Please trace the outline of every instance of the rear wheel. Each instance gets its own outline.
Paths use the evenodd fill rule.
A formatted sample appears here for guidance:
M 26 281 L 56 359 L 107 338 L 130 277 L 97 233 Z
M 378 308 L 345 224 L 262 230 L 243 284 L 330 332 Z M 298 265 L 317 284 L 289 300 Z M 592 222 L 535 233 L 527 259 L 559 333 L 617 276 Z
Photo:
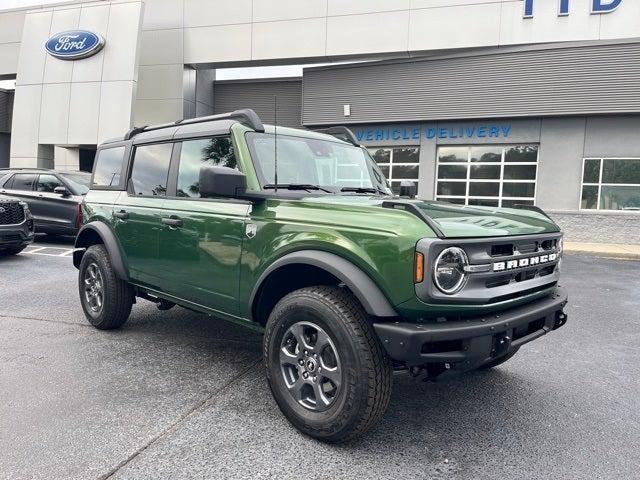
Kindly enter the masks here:
M 492 368 L 496 367 L 504 363 L 510 359 L 518 352 L 520 347 L 516 347 L 505 355 L 496 359 L 494 359 L 484 364 L 477 369 L 480 370 L 488 370 Z
M 392 375 L 389 361 L 359 303 L 349 292 L 336 287 L 318 286 L 297 290 L 282 298 L 272 312 L 267 323 L 264 339 L 264 358 L 269 385 L 279 407 L 288 420 L 303 433 L 327 442 L 341 442 L 350 440 L 364 433 L 382 417 L 388 406 L 391 392 Z
M 16 255 L 23 251 L 26 247 L 26 245 L 18 247 L 12 247 L 8 248 L 0 249 L 0 256 L 7 256 Z
M 115 329 L 124 324 L 129 317 L 135 296 L 133 290 L 129 284 L 116 276 L 106 250 L 103 245 L 93 245 L 87 249 L 81 260 L 79 271 L 79 293 L 83 310 L 89 322 L 98 329 Z

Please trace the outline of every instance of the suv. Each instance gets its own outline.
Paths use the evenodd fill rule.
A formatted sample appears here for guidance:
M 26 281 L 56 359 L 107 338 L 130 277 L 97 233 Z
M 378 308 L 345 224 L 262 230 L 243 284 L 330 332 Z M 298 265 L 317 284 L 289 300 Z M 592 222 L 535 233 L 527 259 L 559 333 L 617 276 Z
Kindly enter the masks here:
M 0 170 L 0 194 L 7 194 L 18 198 L 28 203 L 33 215 L 37 233 L 43 233 L 55 235 L 76 235 L 82 222 L 80 205 L 84 195 L 89 189 L 90 174 L 83 172 L 60 171 L 35 168 L 10 168 Z
M 564 325 L 567 292 L 558 286 L 563 237 L 557 225 L 543 213 L 534 209 L 501 209 L 463 206 L 394 196 L 381 170 L 347 128 L 333 128 L 324 133 L 263 125 L 253 110 L 242 111 L 131 130 L 124 137 L 99 146 L 90 189 L 83 203 L 85 223 L 77 237 L 72 261 L 79 270 L 79 296 L 88 321 L 100 330 L 118 328 L 127 320 L 136 297 L 146 299 L 166 310 L 176 304 L 264 331 L 263 344 L 264 365 L 270 389 L 283 414 L 302 432 L 328 442 L 346 441 L 362 434 L 380 419 L 389 404 L 393 370 L 403 370 L 433 378 L 499 365 L 515 355 L 522 345 Z
M 34 240 L 34 224 L 32 216 L 27 204 L 19 199 L 0 195 L 0 257 L 10 255 L 16 255 L 26 248 Z

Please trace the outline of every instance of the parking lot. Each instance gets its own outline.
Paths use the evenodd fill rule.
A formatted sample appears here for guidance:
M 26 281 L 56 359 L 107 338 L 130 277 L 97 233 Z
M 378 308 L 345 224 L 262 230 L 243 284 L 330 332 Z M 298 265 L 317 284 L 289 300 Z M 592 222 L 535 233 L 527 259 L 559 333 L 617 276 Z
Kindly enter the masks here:
M 327 446 L 300 435 L 281 416 L 268 390 L 260 361 L 260 336 L 251 331 L 177 307 L 162 313 L 149 303 L 140 300 L 123 330 L 100 332 L 87 325 L 77 299 L 76 272 L 71 263 L 69 244 L 40 241 L 19 256 L 0 260 L 0 478 L 11 478 L 527 478 L 636 478 L 640 462 L 640 350 L 640 263 L 570 255 L 564 259 L 564 285 L 570 290 L 569 323 L 557 332 L 523 348 L 513 360 L 490 372 L 473 373 L 441 382 L 425 382 L 402 375 L 396 376 L 391 405 L 383 421 L 367 437 L 347 446 Z

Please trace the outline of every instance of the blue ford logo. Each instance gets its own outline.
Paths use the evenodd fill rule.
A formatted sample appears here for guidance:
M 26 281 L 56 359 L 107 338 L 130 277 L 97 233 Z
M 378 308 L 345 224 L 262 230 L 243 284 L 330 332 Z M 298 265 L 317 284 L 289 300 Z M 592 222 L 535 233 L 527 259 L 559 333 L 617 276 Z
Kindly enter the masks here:
M 67 60 L 72 60 L 89 57 L 100 51 L 104 45 L 104 39 L 98 34 L 84 30 L 74 30 L 59 33 L 53 36 L 46 42 L 45 47 L 48 53 L 57 58 Z

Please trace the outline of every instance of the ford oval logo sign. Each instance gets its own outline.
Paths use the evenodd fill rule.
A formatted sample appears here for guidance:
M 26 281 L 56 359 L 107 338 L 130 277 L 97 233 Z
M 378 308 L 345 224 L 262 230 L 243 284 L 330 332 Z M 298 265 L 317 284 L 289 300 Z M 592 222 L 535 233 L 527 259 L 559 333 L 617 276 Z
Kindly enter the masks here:
M 82 30 L 74 30 L 59 33 L 53 36 L 46 42 L 45 47 L 48 53 L 57 58 L 65 60 L 72 60 L 84 58 L 94 55 L 101 50 L 104 45 L 104 39 L 100 35 L 90 31 Z

